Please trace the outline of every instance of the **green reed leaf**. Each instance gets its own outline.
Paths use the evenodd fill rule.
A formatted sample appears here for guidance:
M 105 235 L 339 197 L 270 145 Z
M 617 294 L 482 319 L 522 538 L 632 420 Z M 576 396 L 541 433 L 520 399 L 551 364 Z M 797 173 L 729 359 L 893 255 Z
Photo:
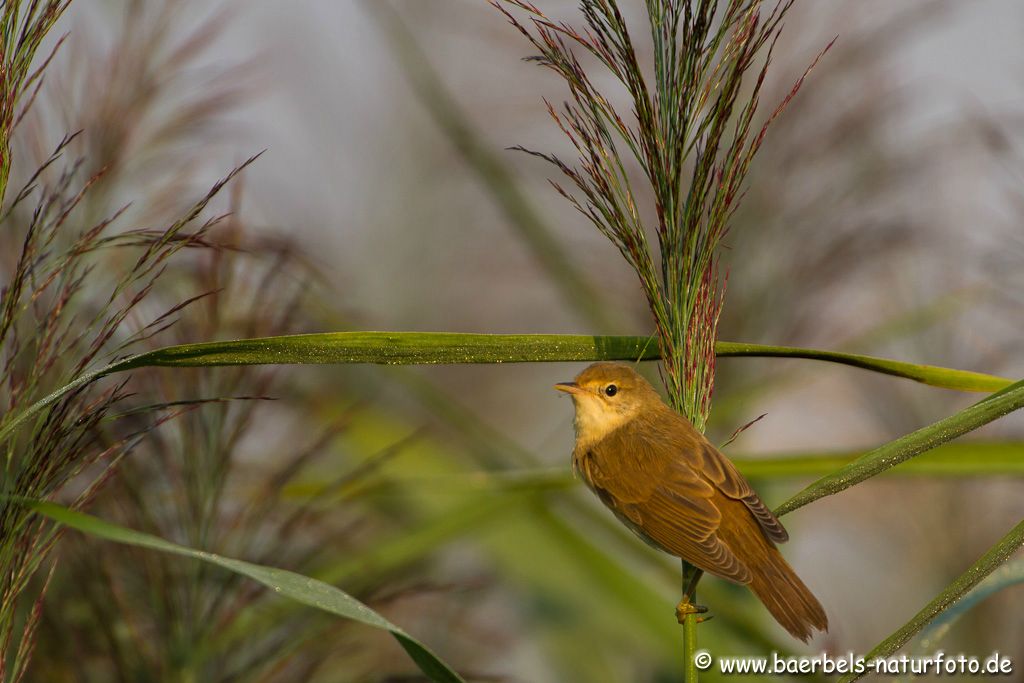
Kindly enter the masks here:
M 0 443 L 4 442 L 24 420 L 69 392 L 104 376 L 142 367 L 198 367 L 277 364 L 330 364 L 363 363 L 391 365 L 594 361 L 599 360 L 656 360 L 661 356 L 654 337 L 539 334 L 495 334 L 355 331 L 306 334 L 188 344 L 165 347 L 120 360 L 85 374 L 35 403 L 0 427 Z M 992 391 L 1009 386 L 1010 380 L 986 374 L 835 352 L 719 341 L 715 344 L 718 356 L 761 356 L 803 358 L 838 363 L 913 380 L 933 386 L 968 391 Z
M 1024 442 L 1009 441 L 1005 442 L 972 442 L 943 444 L 918 457 L 906 461 L 883 474 L 897 476 L 941 477 L 967 477 L 1013 475 L 1017 476 L 1024 475 Z M 760 457 L 739 456 L 731 458 L 741 472 L 749 478 L 822 477 L 854 462 L 864 451 L 834 453 L 807 453 L 782 456 Z
M 868 660 L 878 657 L 888 657 L 894 653 L 925 627 L 970 591 L 1024 545 L 1024 521 L 1022 521 L 955 580 L 941 592 L 908 622 L 880 643 L 865 656 Z M 840 679 L 840 683 L 848 683 L 858 679 L 865 674 L 850 674 Z
M 463 679 L 426 646 L 399 627 L 348 594 L 332 585 L 287 570 L 255 564 L 179 545 L 151 535 L 122 527 L 89 515 L 49 502 L 20 500 L 22 504 L 60 524 L 102 539 L 196 559 L 227 569 L 263 584 L 279 595 L 335 615 L 390 632 L 427 677 L 437 683 L 464 683 Z
M 1024 584 L 1024 557 L 1003 564 L 951 606 L 935 618 L 929 626 L 921 632 L 914 649 L 917 654 L 926 655 L 937 650 L 940 642 L 959 619 L 979 604 L 994 595 L 1008 588 Z
M 910 363 L 858 354 L 803 348 L 729 342 L 716 343 L 716 356 L 721 357 L 776 357 L 815 360 L 836 363 L 912 380 L 935 387 L 974 392 L 993 392 L 1003 389 L 1012 384 L 1012 380 L 983 373 L 959 370 L 930 365 Z
M 881 476 L 914 477 L 955 477 L 1024 476 L 1024 442 L 984 442 L 980 443 L 947 443 L 882 473 Z M 388 490 L 392 485 L 415 486 L 439 496 L 448 496 L 455 492 L 487 492 L 492 495 L 498 492 L 520 491 L 541 493 L 569 489 L 581 484 L 566 467 L 535 467 L 495 471 L 480 471 L 448 474 L 390 477 L 376 487 L 368 486 L 363 495 L 373 495 Z M 818 476 L 824 476 L 856 460 L 859 453 L 797 454 L 775 457 L 730 456 L 730 460 L 744 476 L 750 479 L 777 479 Z M 287 487 L 286 496 L 301 500 L 318 493 L 322 486 L 305 484 Z
M 823 497 L 837 493 L 880 473 L 939 445 L 980 427 L 1024 406 L 1024 381 L 1020 381 L 957 413 L 870 451 L 849 464 L 815 482 L 781 505 L 776 511 L 777 515 L 785 514 Z

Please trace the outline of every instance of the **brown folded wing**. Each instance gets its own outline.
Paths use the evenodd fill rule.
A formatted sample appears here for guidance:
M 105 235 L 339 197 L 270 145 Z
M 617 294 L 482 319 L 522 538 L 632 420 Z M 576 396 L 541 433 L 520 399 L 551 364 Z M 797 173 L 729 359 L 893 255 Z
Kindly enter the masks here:
M 703 443 L 700 451 L 700 472 L 724 494 L 730 498 L 741 501 L 753 515 L 767 538 L 777 543 L 782 543 L 788 541 L 788 534 L 782 524 L 760 499 L 731 462 L 701 436 Z
M 638 418 L 610 434 L 584 455 L 581 472 L 605 503 L 636 532 L 659 547 L 710 573 L 744 584 L 751 581 L 751 570 L 743 560 L 742 549 L 761 534 L 772 541 L 781 542 L 788 538 L 785 530 L 731 463 L 684 419 L 673 413 L 671 421 L 662 417 L 649 423 Z M 728 515 L 734 522 L 721 532 L 723 514 Z

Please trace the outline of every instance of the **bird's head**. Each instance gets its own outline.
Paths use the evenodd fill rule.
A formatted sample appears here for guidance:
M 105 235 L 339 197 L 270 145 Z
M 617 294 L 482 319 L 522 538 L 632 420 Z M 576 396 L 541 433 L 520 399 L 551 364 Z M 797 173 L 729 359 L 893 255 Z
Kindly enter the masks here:
M 575 424 L 578 446 L 596 443 L 609 433 L 645 411 L 662 403 L 660 397 L 648 381 L 627 364 L 614 362 L 597 362 L 587 367 L 573 381 L 556 384 L 555 388 L 568 394 L 573 398 L 575 409 Z

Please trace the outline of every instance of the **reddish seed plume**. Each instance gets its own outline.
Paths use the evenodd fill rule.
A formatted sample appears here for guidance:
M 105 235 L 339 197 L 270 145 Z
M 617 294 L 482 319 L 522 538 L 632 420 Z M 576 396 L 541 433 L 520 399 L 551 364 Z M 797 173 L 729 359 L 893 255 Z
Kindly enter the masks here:
M 651 17 L 653 31 L 662 38 L 656 57 L 664 65 L 660 77 L 644 71 L 636 57 L 633 39 L 614 1 L 581 0 L 584 28 L 554 22 L 527 0 L 490 0 L 540 53 L 539 62 L 565 79 L 571 98 L 558 112 L 548 103 L 548 111 L 579 154 L 575 166 L 551 155 L 534 153 L 555 165 L 576 187 L 576 196 L 557 184 L 556 188 L 618 247 L 638 276 L 655 321 L 671 400 L 701 429 L 709 413 L 716 366 L 714 348 L 725 289 L 717 275 L 717 255 L 729 221 L 743 195 L 743 184 L 751 161 L 772 122 L 796 94 L 807 72 L 761 126 L 753 123 L 773 47 L 792 0 L 777 2 L 765 13 L 759 0 L 671 2 L 664 6 L 661 18 Z M 598 60 L 618 82 L 616 96 L 623 88 L 632 107 L 627 117 L 613 104 L 618 98 L 604 95 L 573 52 L 580 49 Z M 648 196 L 658 223 L 649 229 L 639 221 Z M 766 45 L 768 52 L 751 85 L 744 82 Z M 638 165 L 648 185 L 639 191 L 629 169 Z M 523 11 L 528 19 L 520 21 L 508 8 Z M 648 233 L 657 237 L 657 250 L 649 244 Z M 701 67 L 682 68 L 684 58 Z M 716 39 L 721 26 L 723 41 Z

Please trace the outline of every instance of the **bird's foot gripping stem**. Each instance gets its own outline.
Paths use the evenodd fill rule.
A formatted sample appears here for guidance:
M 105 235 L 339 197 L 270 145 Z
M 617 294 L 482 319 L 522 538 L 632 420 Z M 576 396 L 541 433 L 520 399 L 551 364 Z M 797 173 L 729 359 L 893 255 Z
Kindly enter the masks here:
M 708 612 L 708 608 L 704 606 L 692 604 L 687 597 L 679 602 L 676 608 L 676 616 L 679 623 L 683 624 L 687 616 L 691 614 L 699 614 L 703 615 Z M 711 620 L 713 615 L 697 617 L 696 622 L 700 623 Z

